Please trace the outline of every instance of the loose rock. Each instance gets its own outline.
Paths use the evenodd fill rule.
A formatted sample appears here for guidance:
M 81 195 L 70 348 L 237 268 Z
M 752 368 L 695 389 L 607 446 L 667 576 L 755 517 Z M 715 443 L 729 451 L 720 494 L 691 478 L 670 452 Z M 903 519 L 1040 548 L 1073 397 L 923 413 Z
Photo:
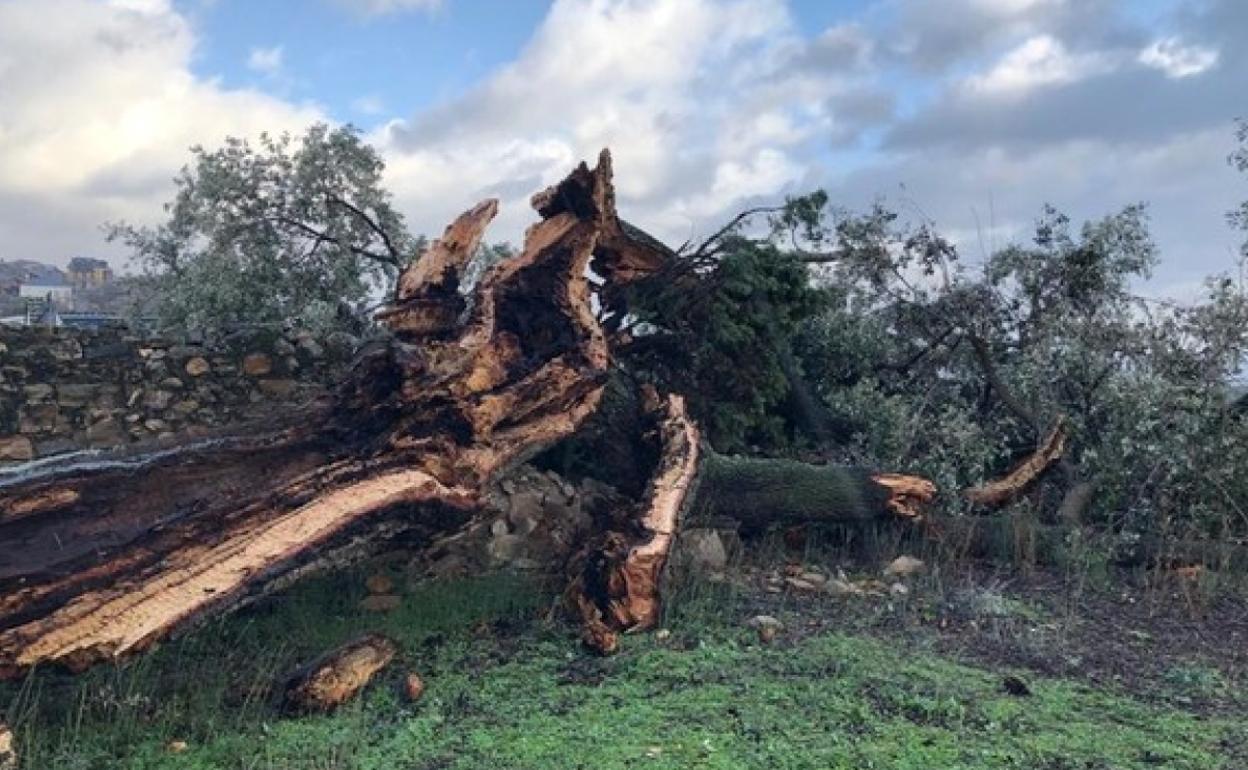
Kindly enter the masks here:
M 365 581 L 366 587 L 370 594 L 388 594 L 393 590 L 394 584 L 393 580 L 385 574 L 378 573 L 370 576 Z
M 784 628 L 783 623 L 774 617 L 766 615 L 756 615 L 747 621 L 747 625 L 756 629 L 760 643 L 769 644 Z
M 728 555 L 718 532 L 712 529 L 692 528 L 681 533 L 677 539 L 675 559 L 681 564 L 699 573 L 721 572 L 727 565 Z
M 425 684 L 422 678 L 416 672 L 409 672 L 405 678 L 404 685 L 404 692 L 409 702 L 414 703 L 420 699 L 425 689 Z
M 884 570 L 885 576 L 892 577 L 908 577 L 920 573 L 925 570 L 925 565 L 923 561 L 908 555 L 902 555 L 893 560 Z

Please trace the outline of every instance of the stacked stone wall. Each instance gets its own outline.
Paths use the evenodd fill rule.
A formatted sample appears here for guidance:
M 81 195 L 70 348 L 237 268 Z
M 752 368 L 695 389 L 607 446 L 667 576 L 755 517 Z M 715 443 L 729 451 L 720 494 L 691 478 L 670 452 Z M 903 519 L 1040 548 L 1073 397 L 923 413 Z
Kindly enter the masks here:
M 120 330 L 86 331 L 81 330 L 20 328 L 0 330 L 0 464 L 12 464 L 86 448 L 114 447 L 142 441 L 192 436 L 251 419 L 317 396 L 342 376 L 358 342 L 342 332 L 320 337 L 308 332 L 249 331 L 236 333 L 213 343 L 143 339 Z

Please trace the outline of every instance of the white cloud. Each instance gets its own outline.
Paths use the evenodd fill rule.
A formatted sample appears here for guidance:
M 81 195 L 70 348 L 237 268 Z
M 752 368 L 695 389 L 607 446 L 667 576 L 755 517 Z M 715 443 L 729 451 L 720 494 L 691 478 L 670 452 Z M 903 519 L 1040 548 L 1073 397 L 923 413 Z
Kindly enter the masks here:
M 11 0 L 0 4 L 0 92 L 3 96 L 0 132 L 0 256 L 65 260 L 75 251 L 104 249 L 98 227 L 105 220 L 123 218 L 148 221 L 160 215 L 160 204 L 170 196 L 172 174 L 188 160 L 187 148 L 195 143 L 217 144 L 227 135 L 254 135 L 261 131 L 297 130 L 322 116 L 314 107 L 293 105 L 251 89 L 227 89 L 216 82 L 198 79 L 189 69 L 195 41 L 187 20 L 162 1 L 130 0 L 101 3 L 90 0 Z M 39 62 L 38 66 L 15 66 L 22 62 Z
M 1139 53 L 1138 62 L 1161 71 L 1169 78 L 1178 79 L 1201 74 L 1217 64 L 1219 57 L 1218 50 L 1194 45 L 1184 45 L 1177 37 L 1167 37 L 1153 42 Z
M 806 170 L 807 145 L 829 135 L 833 120 L 829 99 L 859 83 L 860 61 L 870 52 L 861 30 L 844 29 L 821 38 L 817 52 L 797 34 L 783 0 L 557 0 L 523 52 L 465 95 L 406 121 L 395 121 L 373 135 L 389 164 L 388 181 L 417 229 L 436 233 L 448 218 L 483 195 L 503 195 L 504 205 L 494 236 L 515 239 L 532 216 L 526 201 L 531 193 L 561 177 L 576 161 L 593 160 L 604 145 L 614 153 L 621 211 L 661 236 L 679 240 L 714 226 L 753 196 L 774 197 L 796 182 Z
M 280 72 L 283 66 L 283 47 L 279 45 L 266 48 L 260 47 L 252 48 L 247 59 L 247 67 L 252 70 L 265 75 L 272 76 Z
M 1028 39 L 1007 53 L 987 72 L 969 77 L 965 82 L 970 91 L 1001 97 L 1020 97 L 1037 88 L 1069 84 L 1112 70 L 1115 65 L 1115 56 L 1105 52 L 1070 53 L 1061 41 L 1049 35 L 1038 35 Z
M 351 109 L 356 112 L 364 115 L 373 116 L 380 115 L 385 111 L 385 107 L 384 103 L 380 97 L 374 94 L 367 94 L 354 99 L 351 104 Z
M 334 0 L 338 5 L 366 16 L 376 16 L 405 11 L 421 11 L 432 12 L 443 6 L 443 0 Z

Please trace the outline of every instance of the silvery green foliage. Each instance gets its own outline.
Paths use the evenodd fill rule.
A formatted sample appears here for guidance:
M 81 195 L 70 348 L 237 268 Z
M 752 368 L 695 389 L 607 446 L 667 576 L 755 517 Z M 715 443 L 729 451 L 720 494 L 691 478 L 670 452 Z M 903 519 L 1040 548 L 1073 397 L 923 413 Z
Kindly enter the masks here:
M 1050 473 L 1033 498 L 1043 516 L 1055 516 L 1064 492 L 1076 482 L 1093 481 L 1098 489 L 1085 520 L 1136 531 L 1248 534 L 1248 420 L 1231 409 L 1227 393 L 1248 349 L 1248 296 L 1242 281 L 1220 275 L 1210 280 L 1204 299 L 1188 307 L 1139 297 L 1135 288 L 1158 260 L 1142 205 L 1075 228 L 1065 216 L 1046 207 L 1031 242 L 1000 249 L 972 268 L 961 263 L 955 248 L 928 226 L 907 226 L 882 205 L 860 215 L 830 209 L 801 198 L 778 230 L 780 240 L 821 265 L 818 280 L 831 302 L 803 327 L 795 347 L 830 413 L 838 437 L 860 461 L 929 475 L 946 491 L 956 491 L 1002 473 L 1032 448 L 1057 415 L 1067 415 L 1073 427 L 1067 466 Z M 963 505 L 950 493 L 943 504 L 952 510 Z
M 1228 159 L 1231 165 L 1242 173 L 1248 174 L 1248 120 L 1241 120 L 1237 122 L 1236 138 L 1238 142 L 1238 146 Z M 1239 207 L 1228 213 L 1228 219 L 1232 225 L 1248 234 L 1248 200 L 1245 200 Z M 1241 246 L 1241 255 L 1248 260 L 1248 239 Z
M 366 305 L 392 283 L 398 271 L 418 253 L 420 242 L 411 236 L 380 182 L 384 163 L 352 127 L 332 128 L 318 123 L 299 137 L 261 135 L 256 143 L 230 137 L 220 149 L 192 148 L 193 161 L 176 177 L 176 197 L 165 206 L 166 220 L 156 227 L 138 227 L 123 223 L 108 226 L 109 239 L 126 243 L 143 275 L 145 307 L 166 330 L 215 329 L 241 324 L 290 324 L 309 327 L 357 326 L 364 322 Z

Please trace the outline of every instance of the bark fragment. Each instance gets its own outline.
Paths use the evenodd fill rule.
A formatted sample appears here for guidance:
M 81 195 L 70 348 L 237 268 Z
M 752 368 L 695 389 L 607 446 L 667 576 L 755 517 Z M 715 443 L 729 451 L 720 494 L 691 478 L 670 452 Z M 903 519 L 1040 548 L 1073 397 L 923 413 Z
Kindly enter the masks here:
M 283 704 L 289 710 L 302 713 L 325 713 L 333 710 L 355 697 L 373 677 L 392 661 L 397 652 L 397 645 L 387 637 L 376 634 L 365 634 L 331 651 L 289 677 L 283 691 Z

